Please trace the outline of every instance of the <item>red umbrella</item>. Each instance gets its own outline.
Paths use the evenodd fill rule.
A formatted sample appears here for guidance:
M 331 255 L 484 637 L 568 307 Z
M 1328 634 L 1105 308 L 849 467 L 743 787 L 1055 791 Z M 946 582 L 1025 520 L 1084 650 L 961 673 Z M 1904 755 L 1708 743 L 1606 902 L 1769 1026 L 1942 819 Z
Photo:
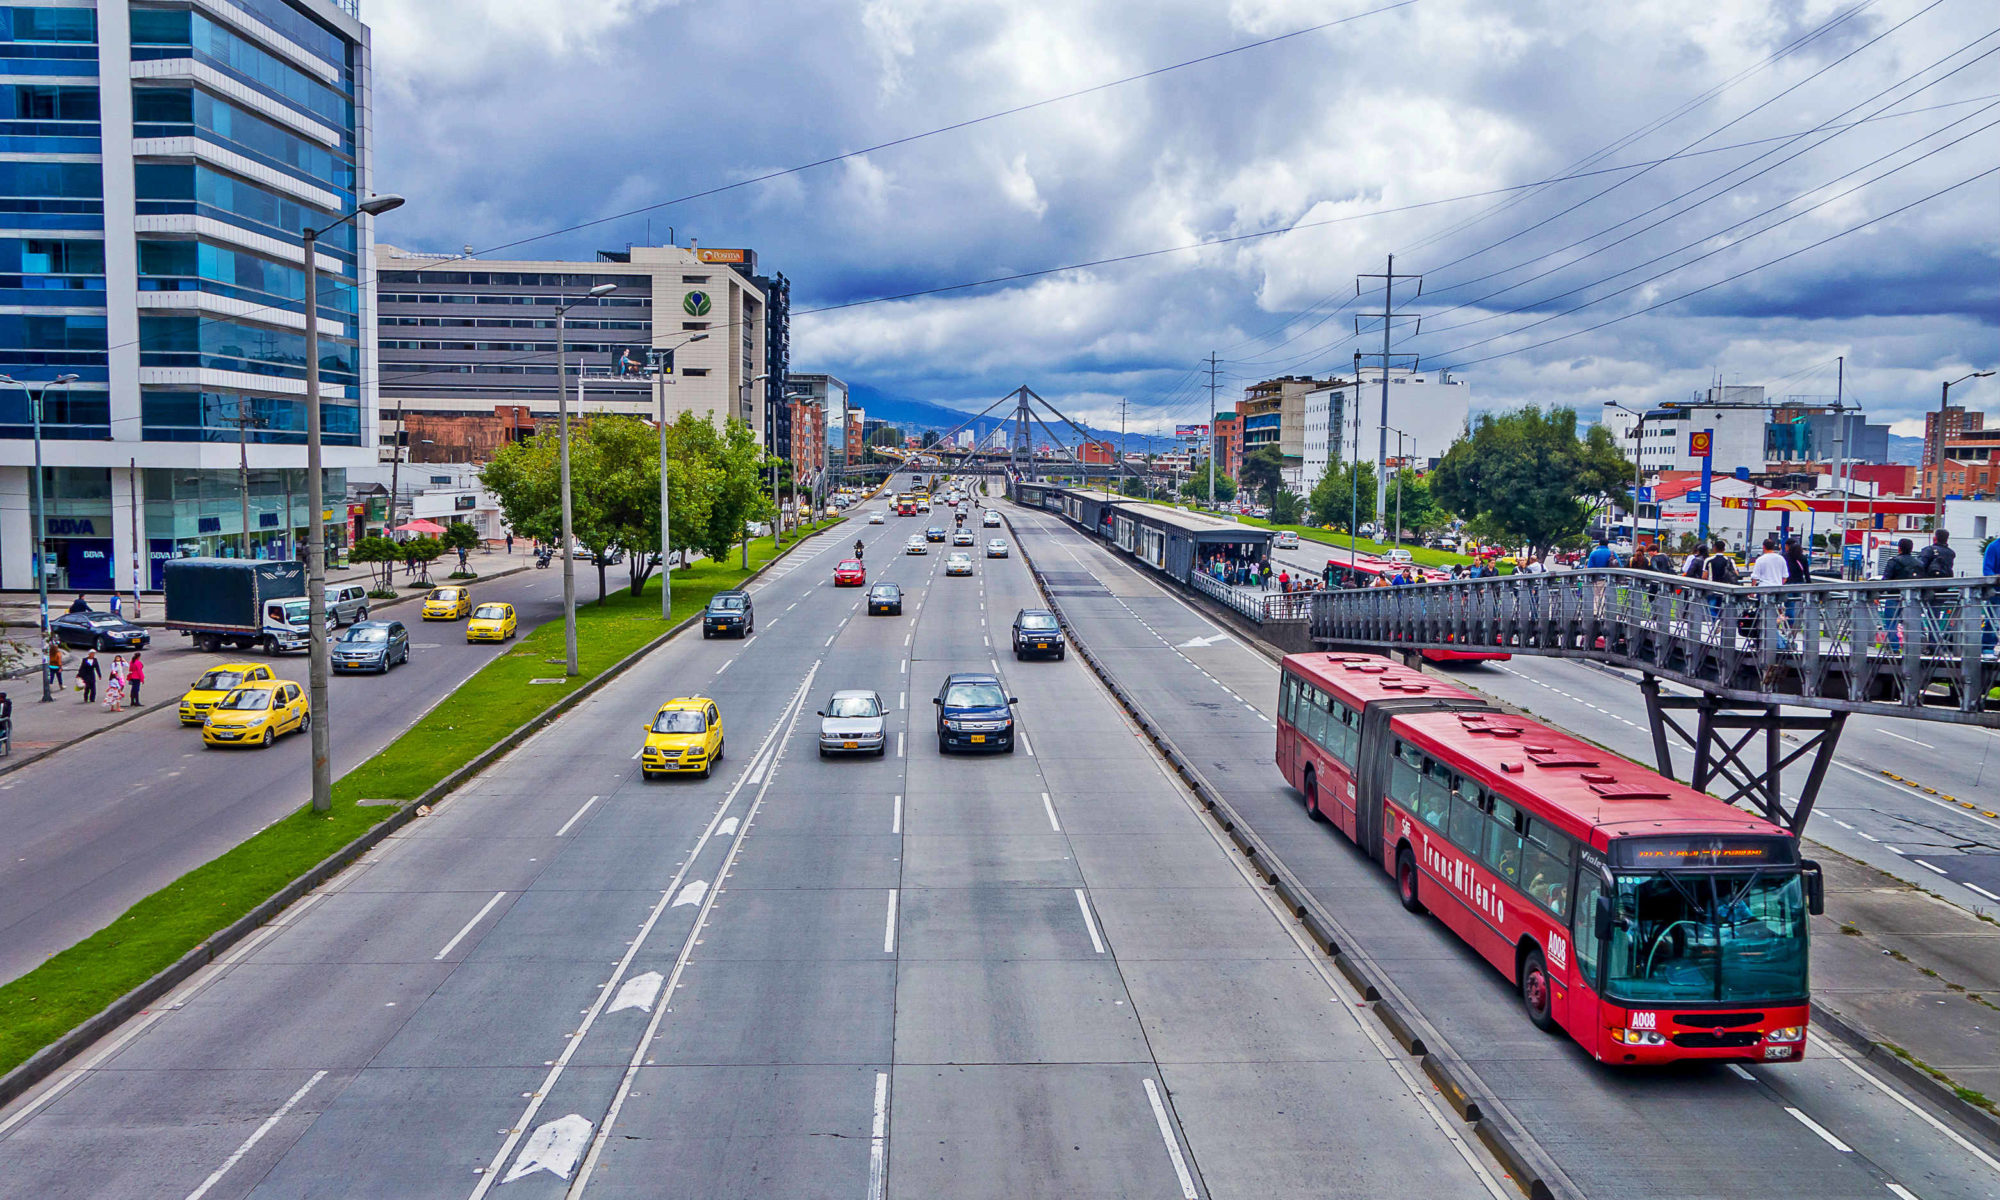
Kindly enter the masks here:
M 415 519 L 400 526 L 394 527 L 395 532 L 409 532 L 425 534 L 440 534 L 445 532 L 444 527 L 424 519 Z

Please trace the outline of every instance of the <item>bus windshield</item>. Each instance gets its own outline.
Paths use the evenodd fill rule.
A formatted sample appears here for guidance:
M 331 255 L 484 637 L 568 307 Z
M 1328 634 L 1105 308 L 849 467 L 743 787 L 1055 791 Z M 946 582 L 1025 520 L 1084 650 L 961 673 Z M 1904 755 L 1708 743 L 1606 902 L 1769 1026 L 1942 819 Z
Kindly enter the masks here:
M 1807 994 L 1807 904 L 1798 872 L 1711 873 L 1679 870 L 1618 875 L 1616 901 L 1618 920 L 1610 940 L 1606 978 L 1606 997 L 1648 1004 L 1719 1002 L 1752 1004 L 1801 998 Z

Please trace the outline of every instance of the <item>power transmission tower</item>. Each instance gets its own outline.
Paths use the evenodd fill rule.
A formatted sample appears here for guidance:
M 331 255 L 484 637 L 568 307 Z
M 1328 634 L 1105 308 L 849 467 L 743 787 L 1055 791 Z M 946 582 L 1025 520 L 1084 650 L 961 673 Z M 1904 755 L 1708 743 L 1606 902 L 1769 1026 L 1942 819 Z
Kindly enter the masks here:
M 1210 443 L 1208 471 L 1208 502 L 1210 510 L 1214 510 L 1216 501 L 1215 490 L 1215 478 L 1216 468 L 1213 441 L 1217 410 L 1217 357 L 1212 349 L 1209 361 L 1209 393 L 1210 403 L 1208 429 Z
M 1389 376 L 1393 357 L 1408 357 L 1414 370 L 1418 360 L 1416 355 L 1397 355 L 1392 350 L 1392 334 L 1397 315 L 1393 298 L 1396 280 L 1415 280 L 1417 285 L 1411 299 L 1421 295 L 1421 275 L 1394 273 L 1394 256 L 1390 253 L 1384 273 L 1368 273 L 1357 276 L 1357 297 L 1363 293 L 1366 279 L 1379 278 L 1384 281 L 1384 304 L 1381 313 L 1359 313 L 1354 317 L 1356 334 L 1361 334 L 1364 321 L 1379 319 L 1382 323 L 1383 350 L 1362 356 L 1379 358 L 1382 375 L 1377 468 L 1377 520 L 1387 512 L 1387 447 L 1389 408 Z M 1359 401 L 1360 382 L 1357 368 L 1355 395 Z M 1420 331 L 1421 317 L 1411 319 L 1417 324 L 1413 332 Z

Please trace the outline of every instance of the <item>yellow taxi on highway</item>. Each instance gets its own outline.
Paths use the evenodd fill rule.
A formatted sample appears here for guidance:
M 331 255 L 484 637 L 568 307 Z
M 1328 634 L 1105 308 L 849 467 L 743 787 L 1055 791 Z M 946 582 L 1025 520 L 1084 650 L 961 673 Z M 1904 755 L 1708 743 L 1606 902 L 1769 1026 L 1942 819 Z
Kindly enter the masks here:
M 271 680 L 273 676 L 270 667 L 258 663 L 237 662 L 220 664 L 205 672 L 182 697 L 178 712 L 180 722 L 184 725 L 201 725 L 209 711 L 231 691 L 245 684 Z
M 466 637 L 468 642 L 484 640 L 503 641 L 516 635 L 518 622 L 514 606 L 508 603 L 486 602 L 473 609 L 466 627 Z
M 267 748 L 280 736 L 288 732 L 307 730 L 310 724 L 309 706 L 302 685 L 292 681 L 268 679 L 234 688 L 209 711 L 203 726 L 203 741 L 208 746 L 254 745 Z
M 644 727 L 646 735 L 641 754 L 642 774 L 647 778 L 672 772 L 695 772 L 705 779 L 724 755 L 724 730 L 718 707 L 712 699 L 701 697 L 683 697 L 670 700 L 661 706 L 652 722 Z
M 458 586 L 442 586 L 433 589 L 425 599 L 422 615 L 425 620 L 446 620 L 457 619 L 467 616 L 473 608 L 469 588 Z

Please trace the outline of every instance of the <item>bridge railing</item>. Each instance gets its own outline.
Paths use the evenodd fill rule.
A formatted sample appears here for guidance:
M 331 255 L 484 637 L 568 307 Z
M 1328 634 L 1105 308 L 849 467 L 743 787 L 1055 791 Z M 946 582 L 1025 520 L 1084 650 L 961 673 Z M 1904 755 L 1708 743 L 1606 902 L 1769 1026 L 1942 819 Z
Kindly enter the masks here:
M 2000 624 L 2000 579 L 1988 578 L 1744 587 L 1638 571 L 1607 569 L 1525 574 L 1461 581 L 1309 593 L 1312 635 L 1319 642 L 1425 649 L 1491 650 L 1595 659 L 1638 669 L 1737 699 L 2000 725 L 2000 703 L 1988 695 L 2000 680 L 1994 645 Z
M 1283 620 L 1305 620 L 1312 616 L 1311 595 L 1307 593 L 1285 593 L 1231 585 L 1197 571 L 1188 578 L 1192 586 L 1252 620 L 1262 623 Z

